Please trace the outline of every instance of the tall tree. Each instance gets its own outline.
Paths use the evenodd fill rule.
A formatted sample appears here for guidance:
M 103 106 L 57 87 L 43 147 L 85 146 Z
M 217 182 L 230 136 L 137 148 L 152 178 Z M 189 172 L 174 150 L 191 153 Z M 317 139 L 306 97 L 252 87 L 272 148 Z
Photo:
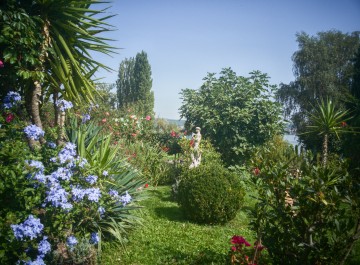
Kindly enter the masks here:
M 135 59 L 132 57 L 128 58 L 125 58 L 120 64 L 118 75 L 118 78 L 116 82 L 118 102 L 118 107 L 121 109 L 128 108 L 135 100 L 133 93 L 134 95 L 134 74 L 133 76 L 134 69 Z
M 269 76 L 258 71 L 250 73 L 250 77 L 237 76 L 235 72 L 229 68 L 225 68 L 220 73 L 218 78 L 213 74 L 209 73 L 205 80 L 204 84 L 198 90 L 188 89 L 183 89 L 181 93 L 183 101 L 180 111 L 182 117 L 186 119 L 185 128 L 192 129 L 196 126 L 201 127 L 201 132 L 204 137 L 209 139 L 212 143 L 222 155 L 224 161 L 228 164 L 237 164 L 245 161 L 249 156 L 254 146 L 259 146 L 269 140 L 275 135 L 282 132 L 283 128 L 281 120 L 281 105 L 273 100 L 274 93 L 276 90 L 276 86 L 269 84 Z
M 297 41 L 300 49 L 293 54 L 295 80 L 289 84 L 281 84 L 277 95 L 279 100 L 286 105 L 285 114 L 292 119 L 296 128 L 299 133 L 305 132 L 308 124 L 308 114 L 313 112 L 314 108 L 321 99 L 326 98 L 332 101 L 341 108 L 349 98 L 354 66 L 353 58 L 360 44 L 360 32 L 354 32 L 350 34 L 346 34 L 333 30 L 332 31 L 320 32 L 315 36 L 310 36 L 304 32 L 297 34 Z M 321 139 L 315 138 L 311 135 L 300 135 L 300 140 L 307 145 L 308 148 L 316 148 L 321 149 Z
M 120 63 L 118 78 L 116 82 L 119 108 L 127 108 L 132 107 L 142 115 L 149 115 L 153 114 L 154 104 L 154 94 L 152 90 L 151 66 L 150 65 L 147 58 L 147 54 L 143 51 L 137 54 L 135 58 L 131 57 L 128 60 L 127 58 Z
M 144 115 L 148 115 L 153 113 L 154 105 L 154 94 L 152 90 L 151 66 L 148 61 L 147 54 L 143 51 L 137 54 L 135 59 L 134 74 L 134 86 L 137 93 L 135 96 L 135 101 L 139 102 L 141 107 L 141 111 Z

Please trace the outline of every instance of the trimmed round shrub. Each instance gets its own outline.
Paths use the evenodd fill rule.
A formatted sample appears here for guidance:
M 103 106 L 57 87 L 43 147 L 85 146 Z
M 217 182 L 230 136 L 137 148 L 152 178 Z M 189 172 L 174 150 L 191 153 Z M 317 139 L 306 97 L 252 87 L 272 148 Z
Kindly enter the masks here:
M 190 220 L 198 223 L 213 224 L 223 224 L 233 219 L 243 203 L 244 192 L 240 180 L 235 174 L 230 172 L 219 163 L 214 163 L 212 164 L 200 165 L 200 166 L 184 172 L 178 187 L 178 191 L 177 200 L 185 215 Z

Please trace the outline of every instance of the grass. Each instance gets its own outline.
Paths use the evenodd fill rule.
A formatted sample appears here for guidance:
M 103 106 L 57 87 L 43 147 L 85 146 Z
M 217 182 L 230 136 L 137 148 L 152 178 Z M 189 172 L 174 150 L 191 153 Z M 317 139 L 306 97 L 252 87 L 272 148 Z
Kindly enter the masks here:
M 249 242 L 254 242 L 254 234 L 248 227 L 249 221 L 245 208 L 239 212 L 235 219 L 225 225 L 216 225 L 212 226 L 200 225 L 185 220 L 176 202 L 171 199 L 171 193 L 169 185 L 155 188 L 149 189 L 149 198 L 142 202 L 143 208 L 139 214 L 144 220 L 143 225 L 136 228 L 129 236 L 129 242 L 125 250 L 120 246 L 112 244 L 105 245 L 102 255 L 102 260 L 101 264 L 129 264 L 127 265 L 180 264 L 188 265 L 195 264 L 227 264 L 229 261 L 228 251 L 230 247 L 230 238 L 234 235 L 241 235 L 246 238 Z

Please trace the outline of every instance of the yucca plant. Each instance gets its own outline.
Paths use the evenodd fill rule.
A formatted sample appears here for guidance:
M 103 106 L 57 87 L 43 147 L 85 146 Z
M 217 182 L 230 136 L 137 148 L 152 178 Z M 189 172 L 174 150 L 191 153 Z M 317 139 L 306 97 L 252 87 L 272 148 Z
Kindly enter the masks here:
M 323 136 L 322 153 L 322 162 L 325 167 L 327 163 L 329 138 L 331 134 L 337 135 L 335 136 L 340 139 L 340 134 L 345 133 L 351 132 L 346 123 L 351 117 L 349 115 L 349 111 L 345 110 L 340 110 L 336 108 L 335 104 L 330 99 L 325 100 L 327 101 L 321 100 L 318 106 L 316 107 L 314 112 L 309 114 L 309 121 L 310 125 L 307 125 L 308 131 L 304 133 L 316 133 Z
M 91 170 L 91 174 L 95 174 L 99 176 L 104 176 L 100 179 L 99 184 L 105 190 L 115 190 L 119 194 L 131 194 L 131 203 L 124 205 L 114 203 L 107 205 L 106 212 L 101 220 L 93 220 L 92 226 L 95 231 L 100 231 L 103 236 L 113 236 L 119 243 L 123 244 L 127 241 L 126 236 L 127 232 L 136 225 L 141 223 L 141 218 L 131 213 L 140 208 L 135 203 L 144 198 L 141 187 L 145 184 L 143 177 L 139 171 L 134 168 L 127 162 L 125 157 L 121 157 L 119 150 L 120 147 L 111 145 L 111 135 L 105 135 L 101 133 L 101 127 L 93 123 L 90 123 L 78 125 L 76 121 L 72 117 L 67 132 L 69 140 L 77 144 L 77 150 L 80 157 L 85 158 L 90 165 Z

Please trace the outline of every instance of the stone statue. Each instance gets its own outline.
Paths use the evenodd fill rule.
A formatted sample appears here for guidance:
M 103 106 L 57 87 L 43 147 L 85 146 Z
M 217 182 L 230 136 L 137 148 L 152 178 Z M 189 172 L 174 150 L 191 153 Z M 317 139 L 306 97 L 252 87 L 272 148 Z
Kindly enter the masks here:
M 193 134 L 192 140 L 194 141 L 193 151 L 191 154 L 192 163 L 190 164 L 189 168 L 193 168 L 199 166 L 201 162 L 201 151 L 200 147 L 201 137 L 201 132 L 200 134 L 201 129 L 200 127 L 196 127 L 196 132 L 197 133 Z

